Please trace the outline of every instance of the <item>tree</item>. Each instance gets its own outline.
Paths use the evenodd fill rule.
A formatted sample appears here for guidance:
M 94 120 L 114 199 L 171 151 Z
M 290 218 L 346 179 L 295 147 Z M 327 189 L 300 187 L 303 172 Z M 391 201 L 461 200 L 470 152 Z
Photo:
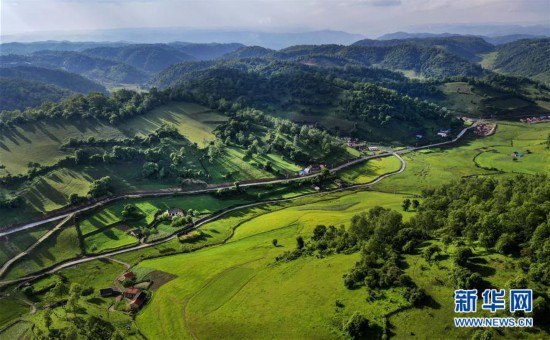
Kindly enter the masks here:
M 355 312 L 348 320 L 344 325 L 344 330 L 354 339 L 360 339 L 365 338 L 370 325 L 369 320 L 364 317 L 361 313 Z
M 304 240 L 302 236 L 298 236 L 296 239 L 297 243 L 297 249 L 301 249 L 303 248 L 305 244 Z
M 93 181 L 91 185 L 89 190 L 88 195 L 93 198 L 97 198 L 105 195 L 109 195 L 111 190 L 112 190 L 111 179 L 108 175 L 97 180 Z
M 43 318 L 46 327 L 49 331 L 53 321 L 52 320 L 52 316 L 51 318 L 52 311 L 50 308 L 46 308 L 44 312 Z
M 410 206 L 411 206 L 411 200 L 409 199 L 405 199 L 402 204 L 402 207 L 404 211 L 408 211 Z
M 417 210 L 420 204 L 420 203 L 417 199 L 413 199 L 412 202 L 412 208 L 415 210 Z
M 278 240 L 277 239 L 273 239 L 272 242 L 273 246 L 276 247 L 277 247 L 278 243 Z
M 429 247 L 424 250 L 424 257 L 426 261 L 431 263 L 432 261 L 432 256 L 441 252 L 441 250 L 439 246 L 435 245 L 430 245 Z
M 473 254 L 472 250 L 468 247 L 458 247 L 453 257 L 455 264 L 462 266 L 466 265 L 469 259 L 469 258 L 473 256 Z

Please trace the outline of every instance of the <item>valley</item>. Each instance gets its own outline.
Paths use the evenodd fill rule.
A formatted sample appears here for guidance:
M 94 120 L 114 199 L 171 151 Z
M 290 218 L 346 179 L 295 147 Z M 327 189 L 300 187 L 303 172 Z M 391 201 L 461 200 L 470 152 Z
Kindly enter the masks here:
M 550 337 L 550 256 L 550 93 L 547 58 L 548 38 L 453 35 L 419 37 L 395 34 L 386 39 L 360 39 L 351 44 L 291 45 L 278 49 L 231 43 L 46 42 L 0 44 L 0 89 L 7 94 L 0 104 L 0 339 L 307 339 L 544 339 Z M 534 326 L 525 328 L 454 327 L 455 307 L 453 295 L 457 289 L 478 289 L 479 317 L 532 318 Z M 481 307 L 483 289 L 532 289 L 533 311 L 492 313 Z

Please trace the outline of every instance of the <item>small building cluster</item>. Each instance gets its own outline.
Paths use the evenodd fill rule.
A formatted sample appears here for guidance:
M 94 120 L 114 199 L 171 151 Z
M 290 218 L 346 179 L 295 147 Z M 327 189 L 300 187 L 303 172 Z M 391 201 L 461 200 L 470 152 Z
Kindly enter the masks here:
M 147 294 L 139 288 L 135 287 L 128 287 L 122 292 L 115 288 L 109 288 L 99 289 L 99 293 L 102 298 L 113 297 L 122 295 L 121 299 L 122 298 L 126 299 L 132 311 L 138 311 L 143 305 L 147 299 Z M 133 272 L 126 272 L 117 278 L 118 282 L 123 282 L 129 280 L 135 280 L 137 275 Z
M 521 122 L 531 124 L 537 123 L 550 122 L 550 116 L 548 115 L 541 115 L 538 117 L 534 117 L 522 119 L 520 119 Z
M 482 123 L 475 127 L 474 134 L 481 136 L 486 136 L 490 134 L 491 134 L 494 129 L 495 125 L 493 124 Z
M 162 215 L 165 217 L 173 219 L 173 218 L 178 217 L 185 217 L 187 214 L 185 210 L 178 208 L 172 208 L 174 209 L 169 209 Z
M 311 165 L 307 167 L 300 171 L 299 170 L 299 175 L 302 176 L 317 172 L 323 170 L 325 167 L 325 165 L 321 164 L 314 164 L 316 165 Z
M 451 129 L 448 129 L 444 130 L 438 130 L 440 131 L 436 134 L 439 136 L 443 138 L 445 138 L 449 137 L 451 133 Z
M 124 292 L 124 297 L 129 300 L 130 308 L 135 311 L 140 309 L 145 302 L 147 298 L 146 294 L 140 289 L 138 288 L 132 287 L 128 287 Z

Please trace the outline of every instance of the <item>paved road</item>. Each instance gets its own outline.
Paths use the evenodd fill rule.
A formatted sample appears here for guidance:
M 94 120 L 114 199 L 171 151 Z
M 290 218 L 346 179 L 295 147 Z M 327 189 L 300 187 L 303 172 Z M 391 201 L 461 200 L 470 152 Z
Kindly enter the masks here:
M 169 196 L 175 194 L 181 195 L 205 193 L 214 192 L 221 188 L 228 188 L 234 185 L 228 184 L 211 188 L 183 192 L 176 188 L 151 191 L 140 193 L 129 194 L 118 196 L 101 201 L 68 213 L 62 214 L 38 221 L 33 222 L 26 224 L 0 232 L 0 237 L 2 237 L 16 232 L 29 229 L 54 221 L 62 219 L 72 214 L 76 214 L 88 211 L 117 200 L 129 198 L 137 198 L 156 197 Z M 468 130 L 478 125 L 479 121 L 477 121 L 470 126 L 463 129 L 453 140 L 419 147 L 411 147 L 394 152 L 397 154 L 401 154 L 417 150 L 440 146 L 454 143 L 460 139 Z M 287 179 L 276 179 L 265 181 L 260 181 L 240 184 L 240 187 L 250 187 L 275 184 L 312 178 L 321 175 L 319 173 Z M 338 171 L 351 166 L 371 159 L 389 156 L 391 152 L 387 152 L 372 156 L 362 157 L 336 167 L 330 170 L 331 173 Z
M 0 281 L 0 286 L 26 281 L 57 272 L 63 269 L 98 259 L 108 258 L 112 256 L 150 247 L 170 241 L 177 238 L 177 233 L 164 239 L 149 243 L 143 243 L 135 246 L 113 251 L 99 255 L 91 256 L 75 260 L 58 265 L 43 273 L 9 281 Z M 290 198 L 271 200 L 267 201 L 252 203 L 232 208 L 207 218 L 201 220 L 196 223 L 192 229 L 197 229 L 206 224 L 218 219 L 223 216 L 234 211 L 267 204 L 288 202 L 303 198 L 328 193 L 326 192 L 318 192 Z M 368 183 L 355 185 L 340 189 L 335 190 L 330 192 L 338 192 L 357 188 L 368 187 L 373 185 L 388 177 L 401 173 L 406 169 L 406 163 L 400 155 L 396 153 L 389 153 L 399 159 L 401 164 L 400 169 L 394 172 L 385 174 Z
M 398 171 L 382 175 L 370 182 L 365 184 L 356 185 L 332 191 L 335 192 L 371 186 L 386 178 L 403 172 L 406 167 L 406 163 L 400 155 L 401 154 L 432 147 L 436 147 L 453 143 L 457 141 L 470 129 L 478 125 L 479 120 L 472 125 L 462 130 L 453 140 L 419 147 L 413 147 L 390 153 L 391 152 L 382 153 L 377 155 L 360 158 L 334 168 L 329 171 L 335 172 L 355 164 L 371 159 L 393 155 L 399 159 L 401 163 L 401 167 Z M 54 273 L 65 268 L 94 260 L 125 253 L 157 245 L 173 240 L 178 235 L 173 235 L 168 238 L 149 243 L 142 243 L 138 245 L 94 256 L 79 259 L 64 263 L 54 267 L 46 272 L 41 274 L 10 281 L 0 281 L 0 286 L 30 280 L 45 275 Z M 306 197 L 317 195 L 323 193 L 314 193 L 292 198 L 266 201 L 254 203 L 238 206 L 197 222 L 193 229 L 196 229 L 227 214 L 236 210 L 244 209 L 261 205 L 275 203 L 287 202 Z M 242 187 L 248 187 L 278 183 L 316 177 L 319 173 L 290 179 L 279 179 L 261 182 L 246 183 L 239 185 Z M 152 193 L 126 195 L 116 198 L 139 198 L 151 196 L 166 195 L 171 195 L 175 192 L 162 192 L 150 192 Z M 78 211 L 56 217 L 58 219 L 80 212 L 86 211 L 105 204 L 105 202 L 100 202 L 93 205 L 78 210 Z M 0 233 L 0 237 L 16 231 L 28 229 L 39 225 L 37 221 L 17 228 L 17 230 Z M 211 188 L 185 192 L 185 194 L 190 194 L 211 192 L 219 189 L 221 187 Z

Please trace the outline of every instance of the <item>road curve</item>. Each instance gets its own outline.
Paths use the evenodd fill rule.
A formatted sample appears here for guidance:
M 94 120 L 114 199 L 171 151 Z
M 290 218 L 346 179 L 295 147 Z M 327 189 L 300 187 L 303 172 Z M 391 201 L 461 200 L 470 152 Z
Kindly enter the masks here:
M 396 153 L 388 153 L 400 159 L 401 167 L 396 171 L 382 175 L 367 183 L 355 185 L 327 192 L 318 192 L 290 198 L 265 201 L 247 204 L 229 209 L 210 217 L 201 220 L 195 224 L 191 230 L 197 229 L 206 224 L 218 219 L 223 216 L 234 211 L 258 206 L 268 204 L 288 202 L 317 195 L 344 191 L 352 189 L 367 187 L 371 186 L 386 178 L 403 172 L 406 168 L 406 163 L 402 157 Z M 172 240 L 177 238 L 177 233 L 164 239 L 148 243 L 143 243 L 126 248 L 113 251 L 98 255 L 78 259 L 60 264 L 42 273 L 10 281 L 0 281 L 0 287 L 7 285 L 36 279 L 42 276 L 52 274 L 66 268 L 99 259 L 107 258 L 113 256 L 158 245 Z
M 143 198 L 150 197 L 169 196 L 175 194 L 181 195 L 196 194 L 214 192 L 219 189 L 232 187 L 232 185 L 224 185 L 211 188 L 182 192 L 177 189 L 172 189 L 158 190 L 141 193 L 127 194 L 107 199 L 73 211 L 55 216 L 42 220 L 33 222 L 3 231 L 0 231 L 0 237 L 2 237 L 16 232 L 36 227 L 46 223 L 62 219 L 72 214 L 76 214 L 91 210 L 117 200 L 129 198 Z M 372 159 L 384 157 L 394 154 L 401 154 L 423 149 L 445 145 L 457 142 L 468 130 L 478 125 L 480 121 L 476 121 L 474 124 L 461 130 L 457 137 L 449 141 L 417 147 L 411 147 L 391 153 L 387 152 L 372 156 L 362 157 L 328 170 L 332 173 L 362 162 Z M 312 178 L 321 175 L 319 173 L 287 179 L 275 179 L 267 181 L 262 181 L 240 184 L 240 187 L 249 187 L 275 184 Z

